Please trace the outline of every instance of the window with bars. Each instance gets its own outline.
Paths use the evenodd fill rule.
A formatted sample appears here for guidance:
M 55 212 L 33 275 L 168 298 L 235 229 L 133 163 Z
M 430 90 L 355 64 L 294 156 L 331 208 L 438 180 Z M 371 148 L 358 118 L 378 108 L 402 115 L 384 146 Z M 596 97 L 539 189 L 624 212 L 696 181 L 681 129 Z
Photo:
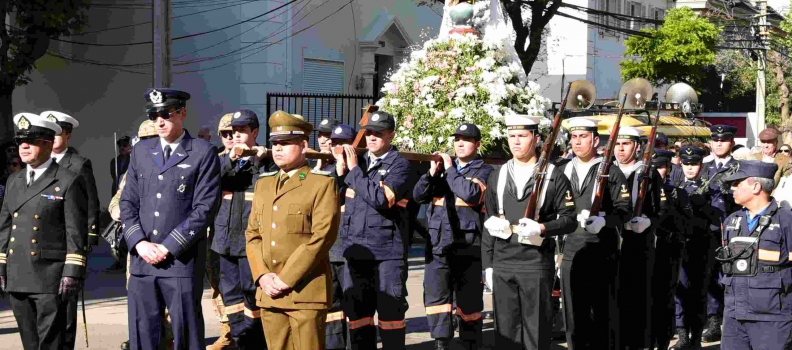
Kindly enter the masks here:
M 654 12 L 654 19 L 657 20 L 663 20 L 664 18 L 664 11 L 660 9 L 655 9 Z M 660 25 L 659 24 L 655 24 L 655 29 L 658 29 Z

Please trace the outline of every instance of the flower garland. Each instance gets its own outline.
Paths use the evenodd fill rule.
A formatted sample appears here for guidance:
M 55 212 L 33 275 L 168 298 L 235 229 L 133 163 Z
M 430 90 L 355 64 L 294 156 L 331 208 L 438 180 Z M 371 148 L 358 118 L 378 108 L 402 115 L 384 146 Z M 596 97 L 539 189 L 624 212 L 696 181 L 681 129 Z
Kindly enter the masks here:
M 518 62 L 508 62 L 502 40 L 485 41 L 472 34 L 455 34 L 441 39 L 433 39 L 426 41 L 422 48 L 413 51 L 408 59 L 399 66 L 382 89 L 384 96 L 375 104 L 383 110 L 393 115 L 398 120 L 394 143 L 402 149 L 425 153 L 437 151 L 447 152 L 453 149 L 453 133 L 461 123 L 472 123 L 478 126 L 482 133 L 482 154 L 507 135 L 504 122 L 506 116 L 512 114 L 544 115 L 551 102 L 539 94 L 539 85 L 534 82 L 521 83 L 517 75 L 523 68 Z M 543 123 L 545 128 L 550 125 L 548 120 Z

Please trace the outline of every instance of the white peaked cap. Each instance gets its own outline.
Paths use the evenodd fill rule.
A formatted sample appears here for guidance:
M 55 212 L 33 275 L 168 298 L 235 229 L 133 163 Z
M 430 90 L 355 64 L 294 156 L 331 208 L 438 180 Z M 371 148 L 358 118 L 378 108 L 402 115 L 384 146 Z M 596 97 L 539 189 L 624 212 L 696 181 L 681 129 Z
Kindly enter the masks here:
M 643 131 L 634 127 L 624 126 L 626 127 L 620 127 L 619 131 L 618 136 L 622 136 L 632 138 L 638 139 L 643 133 Z
M 64 113 L 56 111 L 45 111 L 40 114 L 41 119 L 45 119 L 51 115 L 59 122 L 63 122 L 71 124 L 73 128 L 77 128 L 79 126 L 79 122 L 74 118 Z
M 35 127 L 48 129 L 53 131 L 56 135 L 61 133 L 62 129 L 59 125 L 54 122 L 45 119 L 36 114 L 30 113 L 20 113 L 15 115 L 13 119 L 14 124 L 16 124 L 19 130 L 25 130 L 31 127 Z M 20 126 L 19 123 L 23 118 L 30 124 L 25 127 Z
M 532 126 L 539 125 L 543 117 L 538 116 L 534 116 L 515 114 L 510 114 L 505 116 L 505 123 L 507 127 Z

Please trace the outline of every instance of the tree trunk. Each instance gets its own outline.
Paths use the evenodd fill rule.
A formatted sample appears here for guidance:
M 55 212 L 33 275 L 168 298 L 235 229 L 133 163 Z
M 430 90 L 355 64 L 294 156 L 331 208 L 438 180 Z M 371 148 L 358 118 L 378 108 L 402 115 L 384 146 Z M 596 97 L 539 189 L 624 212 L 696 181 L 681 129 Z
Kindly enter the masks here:
M 771 54 L 768 61 L 774 75 L 774 83 L 777 84 L 779 96 L 778 107 L 780 111 L 780 122 L 779 129 L 782 133 L 782 139 L 785 144 L 792 144 L 792 118 L 790 118 L 790 110 L 789 103 L 790 91 L 785 80 L 785 64 L 783 59 L 776 54 Z
M 0 92 L 0 131 L 0 143 L 3 143 L 7 141 L 12 141 L 14 133 L 12 105 L 12 101 L 13 87 L 9 92 Z M 0 89 L 0 91 L 4 91 L 9 89 Z

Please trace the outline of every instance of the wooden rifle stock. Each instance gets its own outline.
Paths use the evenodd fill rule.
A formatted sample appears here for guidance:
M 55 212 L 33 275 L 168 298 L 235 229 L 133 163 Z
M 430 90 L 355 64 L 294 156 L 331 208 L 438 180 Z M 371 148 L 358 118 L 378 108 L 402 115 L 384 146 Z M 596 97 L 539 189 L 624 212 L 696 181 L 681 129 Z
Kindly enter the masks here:
M 541 193 L 544 186 L 546 173 L 549 163 L 549 158 L 555 145 L 557 136 L 561 126 L 561 119 L 566 107 L 566 103 L 570 93 L 572 84 L 570 83 L 567 88 L 566 94 L 560 105 L 559 110 L 554 117 L 550 131 L 546 138 L 541 151 L 540 156 L 537 161 L 534 172 L 534 182 L 532 191 L 528 199 L 528 204 L 525 210 L 524 218 L 530 218 L 538 223 L 539 217 L 539 212 L 538 207 Z
M 658 100 L 658 104 L 656 118 L 652 126 L 647 144 L 643 154 L 643 169 L 642 176 L 639 187 L 638 196 L 635 203 L 634 210 L 634 217 L 641 217 L 643 204 L 648 188 L 649 181 L 651 177 L 651 163 L 654 152 L 654 149 L 656 133 L 660 117 L 660 104 Z
M 618 115 L 611 131 L 608 144 L 603 155 L 603 160 L 600 165 L 595 184 L 595 195 L 590 210 L 590 216 L 598 216 L 599 214 L 603 198 L 604 187 L 609 177 L 609 169 L 612 164 L 611 159 L 615 147 L 620 125 L 620 123 L 624 113 L 624 106 L 626 102 L 627 96 L 625 93 L 620 105 Z

